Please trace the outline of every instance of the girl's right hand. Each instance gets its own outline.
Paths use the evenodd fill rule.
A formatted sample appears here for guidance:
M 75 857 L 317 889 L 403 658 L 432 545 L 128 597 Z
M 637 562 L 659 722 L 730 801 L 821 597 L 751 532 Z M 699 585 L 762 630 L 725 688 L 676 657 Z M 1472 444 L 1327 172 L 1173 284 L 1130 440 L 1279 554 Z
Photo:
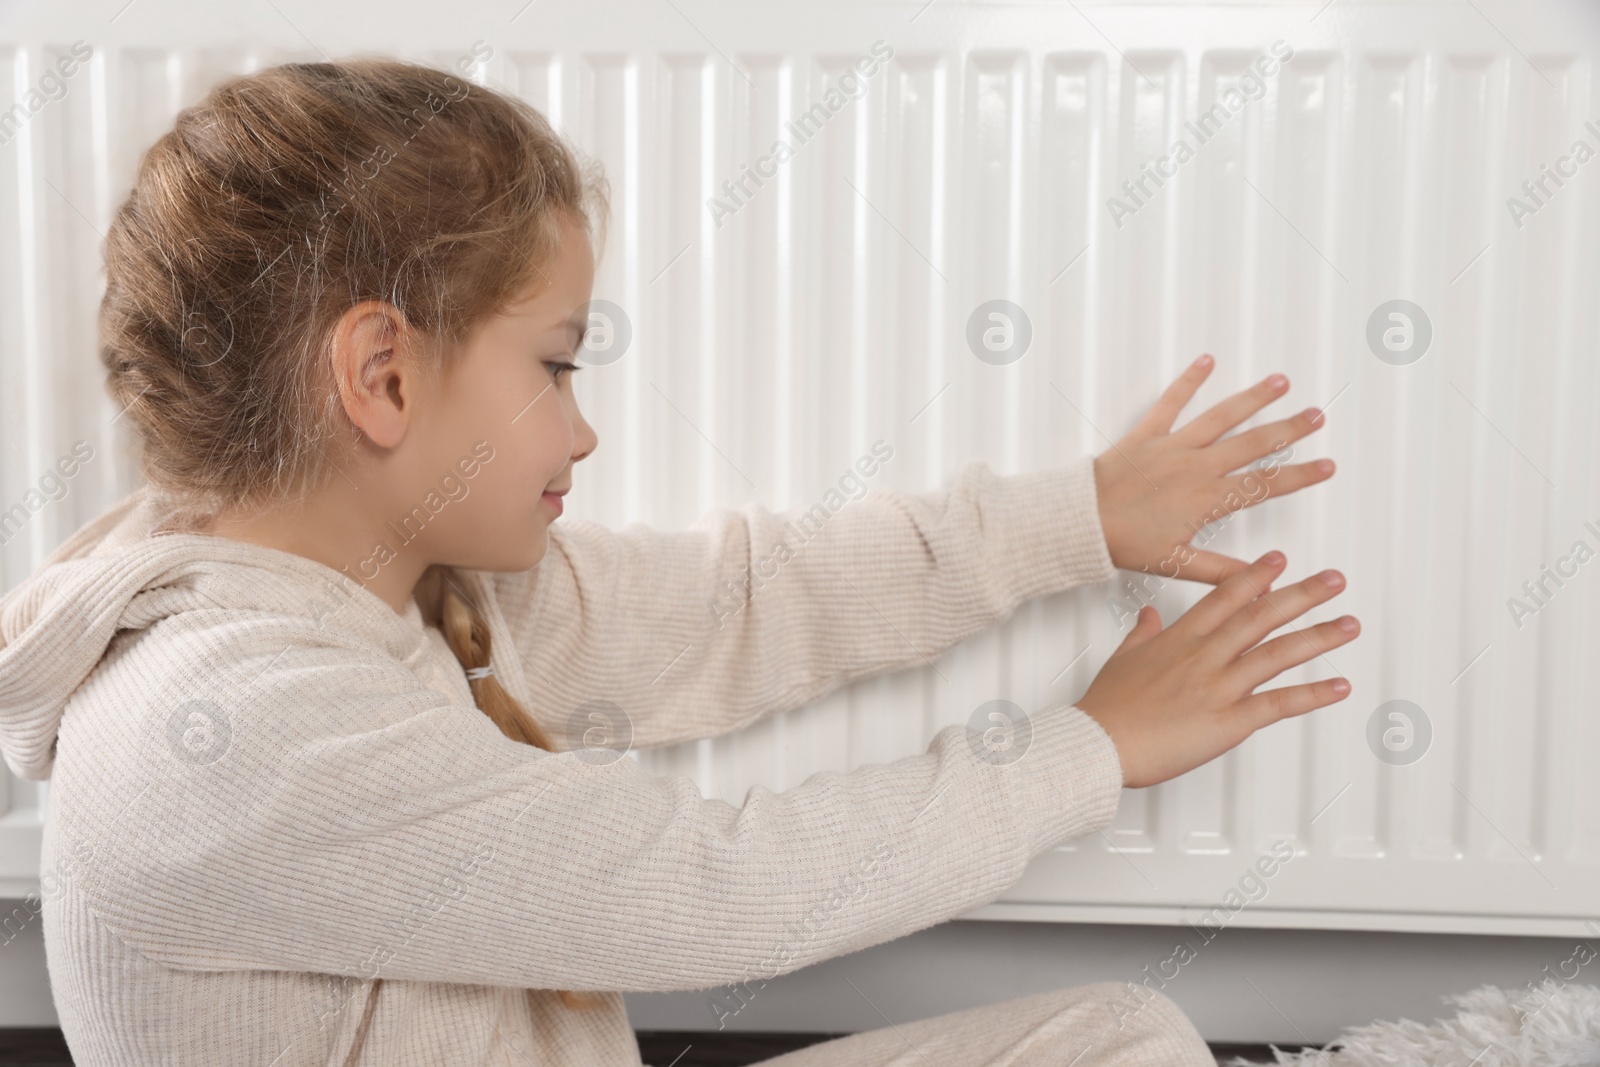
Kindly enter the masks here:
M 1287 561 L 1280 552 L 1268 552 L 1248 568 L 1226 579 L 1164 631 L 1158 611 L 1148 604 L 1140 609 L 1136 624 L 1075 705 L 1095 719 L 1115 743 L 1127 787 L 1145 787 L 1171 779 L 1219 756 L 1265 725 L 1345 699 L 1351 688 L 1343 677 L 1254 693 L 1272 678 L 1358 636 L 1360 623 L 1350 615 L 1262 642 L 1267 634 L 1342 591 L 1344 576 L 1332 569 L 1283 589 L 1266 592 Z

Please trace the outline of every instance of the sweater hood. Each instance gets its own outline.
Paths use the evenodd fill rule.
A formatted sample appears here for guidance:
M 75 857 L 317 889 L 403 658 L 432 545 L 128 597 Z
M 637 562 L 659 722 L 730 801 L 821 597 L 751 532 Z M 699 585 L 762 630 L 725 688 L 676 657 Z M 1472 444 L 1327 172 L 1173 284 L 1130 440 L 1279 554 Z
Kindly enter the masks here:
M 118 631 L 144 628 L 185 610 L 225 607 L 275 611 L 304 616 L 308 627 L 319 628 L 335 612 L 342 627 L 370 639 L 384 651 L 406 661 L 421 654 L 426 644 L 425 627 L 414 599 L 400 615 L 381 598 L 337 570 L 296 554 L 212 535 L 167 531 L 160 528 L 166 511 L 147 484 L 129 494 L 58 547 L 24 582 L 0 599 L 0 751 L 9 770 L 24 778 L 43 781 L 52 774 L 58 730 L 73 694 L 95 670 Z M 247 594 L 244 575 L 263 566 L 282 573 L 287 581 L 275 583 L 264 604 L 259 582 Z

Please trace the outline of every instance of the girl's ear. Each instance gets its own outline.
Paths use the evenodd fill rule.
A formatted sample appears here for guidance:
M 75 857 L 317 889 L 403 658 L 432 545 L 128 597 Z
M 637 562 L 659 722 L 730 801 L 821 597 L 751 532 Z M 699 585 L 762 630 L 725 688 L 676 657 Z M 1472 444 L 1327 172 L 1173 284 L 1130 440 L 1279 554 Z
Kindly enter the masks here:
M 329 353 L 335 383 L 344 410 L 353 423 L 371 442 L 386 449 L 400 443 L 412 418 L 418 392 L 416 365 L 405 348 L 412 336 L 401 311 L 388 302 L 369 300 L 350 307 L 334 326 Z

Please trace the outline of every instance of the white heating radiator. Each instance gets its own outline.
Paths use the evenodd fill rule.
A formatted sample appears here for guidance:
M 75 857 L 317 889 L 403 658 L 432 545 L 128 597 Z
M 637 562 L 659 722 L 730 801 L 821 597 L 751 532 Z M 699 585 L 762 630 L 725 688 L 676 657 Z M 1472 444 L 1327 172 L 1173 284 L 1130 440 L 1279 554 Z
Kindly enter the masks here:
M 0 102 L 26 95 L 80 39 L 93 54 L 0 148 L 0 509 L 20 501 L 79 439 L 96 453 L 68 488 L 0 548 L 0 579 L 10 589 L 58 542 L 136 483 L 94 351 L 100 239 L 140 152 L 217 78 L 285 60 L 380 51 L 451 65 L 521 94 L 606 165 L 615 214 L 594 294 L 625 309 L 634 337 L 624 357 L 575 380 L 602 447 L 578 469 L 573 505 L 584 517 L 681 527 L 714 506 L 807 507 L 880 437 L 895 453 L 871 484 L 931 489 L 973 455 L 1014 473 L 1105 450 L 1195 354 L 1214 352 L 1220 365 L 1186 416 L 1278 369 L 1294 384 L 1269 417 L 1328 404 L 1329 426 L 1297 445 L 1294 461 L 1332 454 L 1341 466 L 1333 481 L 1225 522 L 1210 547 L 1248 558 L 1275 546 L 1289 555 L 1288 581 L 1332 565 L 1349 575 L 1349 591 L 1305 622 L 1355 612 L 1364 636 L 1282 681 L 1348 675 L 1355 689 L 1346 702 L 1275 726 L 1182 780 L 1125 795 L 1114 826 L 1051 852 L 981 917 L 1159 923 L 1197 921 L 1282 837 L 1300 852 L 1232 922 L 1245 925 L 1570 935 L 1600 912 L 1600 655 L 1600 564 L 1561 563 L 1578 540 L 1598 548 L 1596 299 L 1600 164 L 1571 156 L 1576 140 L 1600 150 L 1593 55 L 1551 4 L 1469 3 L 1049 4 L 710 2 L 502 5 L 492 19 L 438 4 L 392 3 L 370 17 L 303 0 L 253 6 L 142 0 L 0 9 Z M 871 680 L 725 739 L 636 754 L 737 804 L 752 783 L 787 789 L 818 769 L 842 770 L 922 752 L 934 732 L 998 697 L 1035 709 L 1076 700 L 1122 635 L 1102 588 L 1037 601 L 923 669 Z M 44 787 L 0 779 L 0 896 L 35 887 Z M 1380 761 L 1367 737 L 1373 711 L 1388 700 L 1413 701 L 1432 727 L 1427 755 L 1406 765 Z M 1022 306 L 1033 335 L 1021 359 L 977 358 L 966 340 L 971 312 L 995 298 Z M 1432 331 L 1425 351 L 1415 313 L 1409 351 L 1368 344 L 1369 318 L 1393 299 L 1420 306 Z M 1169 622 L 1205 590 L 1173 582 L 1154 601 Z M 826 107 L 842 73 L 893 53 Z M 729 200 L 747 164 L 770 176 Z

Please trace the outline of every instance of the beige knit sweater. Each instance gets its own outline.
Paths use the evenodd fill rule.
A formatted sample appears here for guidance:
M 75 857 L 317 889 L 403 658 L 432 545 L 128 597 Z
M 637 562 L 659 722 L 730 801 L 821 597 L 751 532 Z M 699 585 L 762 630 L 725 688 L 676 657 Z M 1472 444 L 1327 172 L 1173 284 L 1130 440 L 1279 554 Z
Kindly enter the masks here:
M 63 1029 L 79 1066 L 341 1064 L 379 976 L 362 1064 L 639 1064 L 621 992 L 703 989 L 750 983 L 923 929 L 996 899 L 1040 852 L 1112 821 L 1122 779 L 1115 747 L 1097 723 L 1070 705 L 1035 709 L 1027 754 L 1012 764 L 978 758 L 958 707 L 922 754 L 845 773 L 818 773 L 780 794 L 753 786 L 740 806 L 703 798 L 691 778 L 651 776 L 634 758 L 597 759 L 595 750 L 550 753 L 508 740 L 474 704 L 461 666 L 411 602 L 403 616 L 335 570 L 297 555 L 201 534 L 162 534 L 155 499 L 141 488 L 78 532 L 0 604 L 0 750 L 15 773 L 52 780 L 44 834 L 42 908 L 49 971 Z M 725 734 L 870 674 L 918 665 L 1039 595 L 1114 576 L 1098 515 L 1090 458 L 1010 477 L 970 460 L 946 489 L 914 494 L 880 487 L 841 508 L 802 546 L 787 515 L 752 506 L 714 511 L 682 532 L 558 520 L 542 563 L 522 573 L 470 573 L 493 628 L 496 675 L 561 744 L 571 712 L 589 700 L 611 700 L 630 716 L 636 749 Z M 784 540 L 794 554 L 743 608 L 717 620 L 709 607 Z M 602 1010 L 569 1010 L 552 990 L 605 990 Z

